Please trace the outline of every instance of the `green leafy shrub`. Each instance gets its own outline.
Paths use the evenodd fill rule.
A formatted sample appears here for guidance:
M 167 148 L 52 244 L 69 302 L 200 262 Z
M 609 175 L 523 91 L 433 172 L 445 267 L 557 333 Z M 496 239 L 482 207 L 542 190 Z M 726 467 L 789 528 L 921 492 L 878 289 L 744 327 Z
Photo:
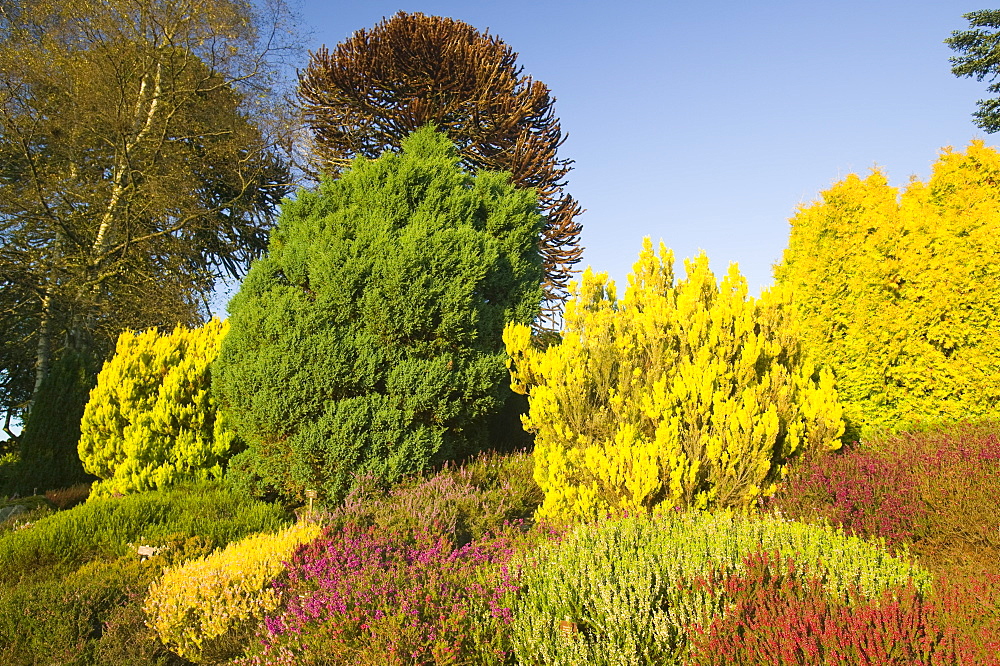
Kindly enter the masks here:
M 170 334 L 160 335 L 154 328 L 138 334 L 127 330 L 119 336 L 114 357 L 103 366 L 82 418 L 79 452 L 86 470 L 102 479 L 92 487 L 92 497 L 99 497 L 159 488 L 186 479 L 221 479 L 224 463 L 233 451 L 235 435 L 216 414 L 215 403 L 210 391 L 210 366 L 217 356 L 220 341 L 228 329 L 227 323 L 214 319 L 200 328 L 190 329 L 179 326 Z
M 302 522 L 274 534 L 256 534 L 230 544 L 226 548 L 164 570 L 162 577 L 151 586 L 143 608 L 149 619 L 147 624 L 155 630 L 161 641 L 177 654 L 196 663 L 224 661 L 242 655 L 255 630 L 269 612 L 274 611 L 278 604 L 278 594 L 267 584 L 283 570 L 282 563 L 290 558 L 298 546 L 319 536 L 322 529 L 314 523 Z
M 46 663 L 65 665 L 118 664 L 135 666 L 176 664 L 179 660 L 163 647 L 142 621 L 141 602 L 149 585 L 160 573 L 165 565 L 204 553 L 210 547 L 205 540 L 178 537 L 165 541 L 166 548 L 158 555 L 144 561 L 135 553 L 116 559 L 91 561 L 61 579 L 22 583 L 14 587 L 0 586 L 0 662 L 8 666 L 36 666 L 43 657 Z
M 68 350 L 53 363 L 35 398 L 30 412 L 25 420 L 23 431 L 19 439 L 19 461 L 7 487 L 7 492 L 34 493 L 92 480 L 82 464 L 77 450 L 81 434 L 81 420 L 89 393 L 94 384 L 96 372 L 93 362 L 83 354 Z
M 119 498 L 100 498 L 44 518 L 29 528 L 0 535 L 0 585 L 15 585 L 21 582 L 56 578 L 70 573 L 89 561 L 121 557 L 134 552 L 138 545 L 158 546 L 178 534 L 201 537 L 215 545 L 222 545 L 252 533 L 277 530 L 287 524 L 288 517 L 277 507 L 250 499 L 216 483 L 205 482 Z
M 528 394 L 531 407 L 524 426 L 535 433 L 535 477 L 546 496 L 538 515 L 548 521 L 594 520 L 610 513 L 648 511 L 657 504 L 687 507 L 745 507 L 772 491 L 786 461 L 809 449 L 839 448 L 843 424 L 831 373 L 818 370 L 804 355 L 785 314 L 788 304 L 778 292 L 748 299 L 746 282 L 734 264 L 719 284 L 704 254 L 686 263 L 687 278 L 674 282 L 672 253 L 661 244 L 658 256 L 647 237 L 621 301 L 607 275 L 586 271 L 567 304 L 561 342 L 539 350 L 528 326 L 512 324 L 504 330 L 514 387 Z
M 744 557 L 759 551 L 773 551 L 812 571 L 833 598 L 842 598 L 855 589 L 869 599 L 896 585 L 912 583 L 921 594 L 929 588 L 930 576 L 905 559 L 890 554 L 880 545 L 849 536 L 831 527 L 791 522 L 771 517 L 756 519 L 729 514 L 667 512 L 657 516 L 639 516 L 579 527 L 556 544 L 545 546 L 529 556 L 524 565 L 523 592 L 514 600 L 511 630 L 515 649 L 521 663 L 553 665 L 586 664 L 623 666 L 636 663 L 681 664 L 688 649 L 688 629 L 696 623 L 704 625 L 726 605 L 725 597 L 694 583 L 711 569 L 728 575 L 742 570 Z M 571 629 L 567 636 L 559 628 L 563 621 Z
M 255 263 L 229 306 L 231 329 L 223 342 L 215 372 L 222 406 L 250 448 L 232 460 L 232 479 L 251 492 L 273 492 L 301 498 L 306 488 L 317 488 L 331 503 L 343 498 L 357 475 L 391 482 L 449 460 L 464 459 L 490 443 L 489 425 L 513 396 L 505 381 L 502 329 L 507 321 L 530 323 L 539 310 L 542 269 L 537 245 L 541 222 L 534 191 L 514 188 L 508 174 L 485 172 L 472 176 L 460 167 L 458 154 L 446 137 L 427 127 L 403 142 L 401 154 L 387 153 L 375 160 L 358 159 L 336 180 L 325 180 L 316 191 L 300 191 L 294 201 L 286 201 L 265 258 Z

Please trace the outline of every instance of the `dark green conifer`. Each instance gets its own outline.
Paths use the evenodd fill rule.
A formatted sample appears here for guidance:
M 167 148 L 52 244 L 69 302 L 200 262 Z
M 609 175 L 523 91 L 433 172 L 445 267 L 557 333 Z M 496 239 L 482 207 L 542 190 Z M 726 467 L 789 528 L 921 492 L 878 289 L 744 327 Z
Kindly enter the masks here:
M 69 349 L 53 363 L 48 374 L 37 392 L 34 405 L 25 423 L 20 439 L 20 458 L 18 467 L 9 482 L 8 492 L 16 492 L 23 495 L 71 486 L 94 478 L 84 471 L 77 449 L 83 412 L 96 378 L 96 364 L 83 353 Z
M 515 188 L 508 174 L 495 172 L 468 173 L 460 165 L 459 153 L 446 137 L 429 126 L 408 137 L 401 153 L 386 153 L 376 160 L 360 158 L 337 181 L 325 180 L 316 191 L 300 191 L 294 201 L 286 201 L 266 257 L 255 264 L 229 307 L 231 328 L 214 371 L 221 404 L 249 449 L 235 458 L 230 468 L 235 480 L 260 492 L 273 491 L 286 496 L 301 496 L 305 488 L 318 488 L 329 499 L 342 497 L 358 474 L 390 481 L 444 461 L 462 458 L 488 446 L 490 428 L 512 396 L 504 362 L 502 330 L 507 321 L 530 323 L 537 314 L 541 298 L 542 265 L 536 239 L 543 223 L 533 191 Z

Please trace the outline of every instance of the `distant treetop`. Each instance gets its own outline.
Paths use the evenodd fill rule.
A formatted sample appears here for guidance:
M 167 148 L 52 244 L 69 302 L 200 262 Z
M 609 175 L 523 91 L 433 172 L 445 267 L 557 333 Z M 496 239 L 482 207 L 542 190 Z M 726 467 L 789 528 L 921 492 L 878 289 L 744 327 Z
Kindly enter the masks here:
M 545 268 L 543 320 L 558 320 L 571 272 L 583 253 L 579 243 L 581 225 L 575 220 L 582 210 L 578 202 L 563 189 L 572 161 L 556 156 L 564 139 L 547 85 L 523 74 L 512 49 L 497 37 L 450 18 L 400 12 L 369 30 L 360 30 L 330 51 L 324 47 L 314 53 L 300 80 L 299 92 L 307 122 L 315 138 L 315 155 L 319 168 L 337 176 L 355 156 L 377 157 L 385 150 L 398 151 L 404 137 L 426 124 L 434 124 L 458 146 L 463 166 L 473 173 L 484 169 L 510 172 L 516 186 L 536 188 L 546 223 L 539 242 Z
M 963 17 L 969 21 L 970 30 L 955 31 L 944 43 L 960 54 L 949 59 L 952 64 L 952 73 L 960 77 L 975 77 L 977 81 L 987 80 L 991 82 L 987 89 L 989 93 L 1000 94 L 1000 82 L 996 81 L 1000 72 L 1000 10 L 981 10 L 964 14 Z M 1000 98 L 978 100 L 979 109 L 973 114 L 976 125 L 989 133 L 994 133 L 1000 130 Z

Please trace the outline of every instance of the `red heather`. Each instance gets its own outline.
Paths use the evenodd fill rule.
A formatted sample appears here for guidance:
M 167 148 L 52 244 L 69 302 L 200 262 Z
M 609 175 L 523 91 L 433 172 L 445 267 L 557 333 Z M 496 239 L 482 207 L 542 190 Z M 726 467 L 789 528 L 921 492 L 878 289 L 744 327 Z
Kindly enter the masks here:
M 923 599 L 911 585 L 891 590 L 876 599 L 867 599 L 857 590 L 848 594 L 846 599 L 831 599 L 818 579 L 809 577 L 808 572 L 796 571 L 773 555 L 763 553 L 749 557 L 744 562 L 747 573 L 724 578 L 713 587 L 729 601 L 727 613 L 713 619 L 707 627 L 696 626 L 691 631 L 690 666 L 732 666 L 768 664 L 778 666 L 840 664 L 855 666 L 960 666 L 994 666 L 952 627 L 941 628 L 934 604 Z

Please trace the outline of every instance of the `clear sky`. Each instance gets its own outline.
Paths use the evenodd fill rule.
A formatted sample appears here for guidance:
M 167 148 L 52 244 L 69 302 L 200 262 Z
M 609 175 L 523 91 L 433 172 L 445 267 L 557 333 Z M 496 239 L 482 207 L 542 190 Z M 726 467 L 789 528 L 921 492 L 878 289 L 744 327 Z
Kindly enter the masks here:
M 851 172 L 865 173 L 878 164 L 896 185 L 906 184 L 911 175 L 926 178 L 941 146 L 964 147 L 973 137 L 998 142 L 975 127 L 970 117 L 987 84 L 952 76 L 948 59 L 953 52 L 941 42 L 954 31 L 968 26 L 961 14 L 994 6 L 988 3 L 945 0 L 638 1 L 466 0 L 372 0 L 351 2 L 301 0 L 308 49 L 330 46 L 398 11 L 450 16 L 502 37 L 517 53 L 526 73 L 547 84 L 556 98 L 556 112 L 568 137 L 559 154 L 576 161 L 567 189 L 584 205 L 584 262 L 624 283 L 645 234 L 665 242 L 681 259 L 705 249 L 718 276 L 735 260 L 749 280 L 752 293 L 771 283 L 771 269 L 787 243 L 788 220 L 798 205 L 816 200 L 822 190 Z

